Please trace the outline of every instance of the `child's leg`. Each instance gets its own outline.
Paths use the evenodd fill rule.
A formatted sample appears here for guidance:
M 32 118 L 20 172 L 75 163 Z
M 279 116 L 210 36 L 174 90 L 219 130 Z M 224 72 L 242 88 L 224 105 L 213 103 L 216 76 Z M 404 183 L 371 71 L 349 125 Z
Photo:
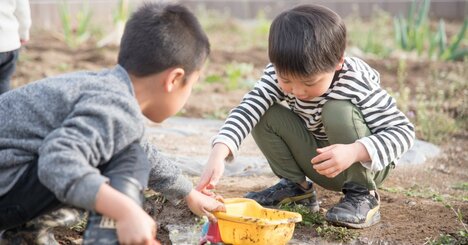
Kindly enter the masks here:
M 246 197 L 251 198 L 263 205 L 272 206 L 288 202 L 299 202 L 312 206 L 313 209 L 318 210 L 315 194 L 310 183 L 306 183 L 306 175 L 304 169 L 304 165 L 310 165 L 310 161 L 315 154 L 317 146 L 317 142 L 305 127 L 304 123 L 297 115 L 287 108 L 279 104 L 275 104 L 269 109 L 257 124 L 253 130 L 252 135 L 261 150 L 267 159 L 272 170 L 276 175 L 282 179 L 279 183 L 262 191 L 248 193 Z M 304 184 L 308 184 L 310 188 L 305 188 Z
M 0 197 L 0 230 L 16 227 L 25 223 L 37 217 L 42 214 L 49 212 L 62 206 L 62 205 L 56 198 L 54 194 L 39 181 L 37 174 L 37 161 L 33 161 L 29 163 L 27 168 L 21 177 L 9 192 Z
M 363 228 L 368 227 L 380 221 L 379 202 L 378 197 L 371 194 L 369 190 L 375 190 L 387 176 L 392 167 L 392 163 L 382 171 L 375 173 L 367 168 L 363 167 L 361 163 L 355 163 L 347 169 L 332 179 L 342 190 L 345 196 L 340 202 L 327 211 L 326 218 L 329 222 L 355 228 Z M 363 137 L 372 135 L 364 120 L 362 114 L 359 109 L 348 101 L 328 101 L 324 106 L 322 112 L 322 119 L 330 144 L 350 144 Z
M 37 161 L 31 161 L 28 165 L 24 173 L 10 191 L 6 194 L 0 197 L 0 244 L 58 244 L 50 230 L 52 227 L 68 227 L 77 223 L 83 218 L 83 213 L 77 210 L 69 208 L 58 208 L 65 206 L 54 197 L 56 196 L 40 182 L 37 175 Z
M 322 115 L 322 121 L 324 125 L 326 133 L 328 137 L 329 144 L 350 144 L 363 137 L 371 135 L 371 131 L 367 126 L 359 109 L 351 103 L 347 101 L 330 100 L 323 106 Z M 343 184 L 351 182 L 365 187 L 370 190 L 375 190 L 383 181 L 388 175 L 393 166 L 391 163 L 388 167 L 381 171 L 376 173 L 364 167 L 359 163 L 355 163 L 333 179 L 333 180 L 340 191 Z
M 302 119 L 289 109 L 279 104 L 276 104 L 269 108 L 269 109 L 257 124 L 253 130 L 252 135 L 261 151 L 265 156 L 273 172 L 279 177 L 288 179 L 296 183 L 300 183 L 306 180 L 306 176 L 304 168 L 306 164 L 311 165 L 310 160 L 316 155 L 317 141 L 306 128 Z
M 19 49 L 7 52 L 0 52 L 0 94 L 1 94 L 9 90 L 10 86 L 10 79 L 14 72 L 16 67 L 16 63 L 19 53 Z

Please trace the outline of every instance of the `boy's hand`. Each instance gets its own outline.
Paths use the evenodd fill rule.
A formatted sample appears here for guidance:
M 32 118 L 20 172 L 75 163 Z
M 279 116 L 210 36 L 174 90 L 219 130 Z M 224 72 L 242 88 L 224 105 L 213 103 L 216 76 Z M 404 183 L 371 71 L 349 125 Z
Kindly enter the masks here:
M 212 150 L 209 158 L 196 189 L 206 195 L 213 196 L 212 190 L 214 190 L 222 175 L 224 171 L 224 162 L 225 158 L 229 155 L 230 151 L 226 145 L 221 143 L 216 143 Z
M 329 178 L 333 178 L 348 168 L 354 163 L 360 161 L 370 161 L 370 158 L 366 149 L 361 143 L 357 142 L 352 144 L 337 144 L 331 145 L 327 147 L 317 149 L 318 155 L 311 160 L 311 162 L 314 166 L 313 167 L 318 173 L 323 175 Z
M 210 212 L 219 211 L 225 211 L 225 207 L 223 203 L 220 202 L 216 199 L 212 197 L 206 195 L 196 190 L 192 190 L 186 198 L 187 205 L 193 213 L 199 216 L 207 216 L 210 221 L 216 222 L 216 217 Z
M 138 204 L 128 197 L 105 183 L 99 188 L 96 198 L 96 204 L 95 208 L 97 212 L 102 214 L 116 221 L 117 236 L 120 244 L 143 244 L 147 245 L 160 244 L 155 240 L 156 232 L 156 223 Z
M 155 239 L 156 235 L 156 224 L 154 220 L 140 208 L 136 208 L 122 217 L 116 224 L 117 232 L 118 239 L 120 244 L 131 244 L 154 245 L 159 245 L 160 243 Z

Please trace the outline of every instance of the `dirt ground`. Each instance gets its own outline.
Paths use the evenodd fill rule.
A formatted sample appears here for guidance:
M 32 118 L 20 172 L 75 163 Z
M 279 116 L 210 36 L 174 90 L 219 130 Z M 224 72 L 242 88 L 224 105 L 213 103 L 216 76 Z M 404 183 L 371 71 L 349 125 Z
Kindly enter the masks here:
M 423 244 L 430 238 L 435 238 L 442 234 L 453 234 L 463 229 L 462 224 L 458 219 L 454 210 L 461 211 L 463 222 L 468 224 L 468 190 L 453 188 L 458 184 L 468 182 L 468 132 L 464 131 L 458 133 L 440 145 L 443 151 L 440 157 L 433 159 L 422 165 L 414 166 L 405 166 L 395 169 L 381 191 L 382 201 L 381 209 L 382 221 L 373 227 L 358 231 L 360 235 L 356 244 Z M 117 48 L 96 49 L 90 46 L 71 51 L 53 35 L 35 34 L 22 53 L 13 85 L 16 87 L 41 78 L 74 70 L 97 70 L 115 65 Z M 191 117 L 212 117 L 226 112 L 239 102 L 246 89 L 228 91 L 218 83 L 202 83 L 197 86 L 185 108 L 180 115 Z M 222 73 L 225 64 L 234 61 L 254 64 L 253 76 L 258 76 L 267 62 L 266 50 L 258 48 L 240 52 L 228 51 L 220 49 L 213 49 L 205 74 Z M 175 207 L 167 203 L 162 204 L 159 199 L 151 199 L 146 205 L 146 210 L 158 221 L 159 227 L 158 238 L 165 244 L 169 244 L 167 225 L 171 223 L 188 224 L 194 221 L 194 217 L 183 204 Z M 251 177 L 224 177 L 217 189 L 223 197 L 241 197 L 246 191 L 259 190 L 276 182 L 273 176 L 253 176 Z M 431 62 L 427 61 L 409 61 L 407 67 L 411 74 L 406 83 L 413 89 L 418 85 L 414 82 L 426 79 L 434 69 L 446 70 L 459 69 L 460 64 Z M 369 61 L 381 74 L 384 87 L 398 88 L 396 81 L 398 61 L 393 59 Z M 318 187 L 318 193 L 322 208 L 328 209 L 339 200 L 340 194 L 324 190 Z M 294 237 L 301 240 L 318 236 L 315 227 L 297 226 Z M 70 244 L 80 236 L 78 232 L 61 229 L 57 235 L 62 244 Z M 466 91 L 463 100 L 466 104 Z M 450 203 L 451 209 L 445 205 Z M 465 69 L 467 64 L 461 64 Z M 198 179 L 194 178 L 194 184 Z

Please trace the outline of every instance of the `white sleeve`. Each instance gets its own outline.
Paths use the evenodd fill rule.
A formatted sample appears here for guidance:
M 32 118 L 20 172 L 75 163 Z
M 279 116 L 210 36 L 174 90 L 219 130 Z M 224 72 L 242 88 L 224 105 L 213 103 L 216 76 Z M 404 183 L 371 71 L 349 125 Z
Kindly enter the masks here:
M 16 8 L 14 13 L 17 19 L 19 24 L 19 28 L 18 32 L 19 32 L 20 39 L 25 41 L 29 40 L 29 32 L 31 25 L 31 13 L 30 9 L 29 0 L 17 0 Z

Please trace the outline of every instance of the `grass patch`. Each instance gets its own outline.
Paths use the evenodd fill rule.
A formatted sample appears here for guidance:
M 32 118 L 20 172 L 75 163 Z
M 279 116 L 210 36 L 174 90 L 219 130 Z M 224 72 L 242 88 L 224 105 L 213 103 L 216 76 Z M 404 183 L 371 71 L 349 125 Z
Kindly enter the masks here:
M 299 223 L 299 225 L 309 226 L 318 225 L 324 225 L 326 222 L 323 216 L 320 212 L 313 212 L 310 208 L 303 205 L 293 205 L 287 204 L 289 205 L 282 205 L 280 208 L 287 211 L 296 212 L 302 215 L 302 222 Z
M 428 245 L 459 245 L 468 244 L 468 233 L 465 231 L 459 231 L 459 232 L 451 234 L 440 234 L 439 237 L 435 238 L 426 238 L 426 242 L 423 244 Z
M 85 212 L 84 215 L 84 217 L 76 224 L 70 227 L 70 230 L 75 231 L 80 233 L 84 232 L 88 221 L 88 212 Z
M 353 230 L 348 229 L 344 227 L 338 227 L 326 225 L 315 228 L 318 234 L 318 235 L 326 239 L 327 240 L 340 241 L 346 243 L 348 243 L 356 239 L 359 235 L 359 233 Z
M 318 212 L 313 212 L 309 207 L 302 205 L 293 205 L 290 204 L 286 205 L 282 205 L 280 208 L 287 211 L 296 212 L 302 215 L 302 221 L 297 225 L 309 227 L 316 226 L 315 230 L 319 236 L 327 240 L 332 241 L 337 241 L 343 243 L 347 243 L 352 241 L 356 239 L 360 234 L 354 230 L 343 227 L 338 227 L 330 225 L 328 223 L 325 219 L 322 213 Z
M 409 188 L 393 187 L 382 187 L 381 189 L 388 192 L 393 193 L 402 194 L 409 197 L 417 197 L 427 199 L 431 199 L 432 201 L 445 203 L 445 202 L 449 200 L 466 201 L 466 197 L 460 196 L 454 196 L 447 194 L 442 194 L 433 190 L 429 188 L 424 188 L 418 185 L 413 185 L 413 186 Z M 461 183 L 464 184 L 468 184 L 466 183 Z M 466 185 L 465 188 L 467 188 Z
M 458 183 L 453 186 L 452 185 L 452 189 L 459 190 L 468 191 L 468 182 L 464 182 L 462 183 Z

